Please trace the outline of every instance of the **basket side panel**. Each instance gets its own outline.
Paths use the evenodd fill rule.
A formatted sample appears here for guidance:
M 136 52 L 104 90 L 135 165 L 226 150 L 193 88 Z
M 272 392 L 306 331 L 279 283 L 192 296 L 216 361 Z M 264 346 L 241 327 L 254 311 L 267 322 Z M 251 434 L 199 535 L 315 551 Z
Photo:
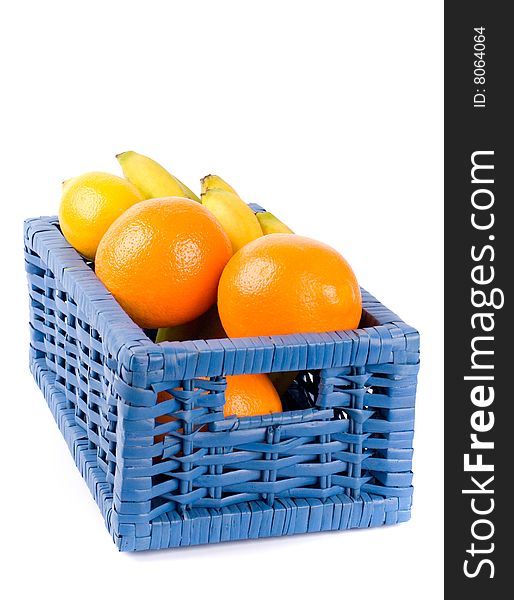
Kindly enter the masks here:
M 412 493 L 411 478 L 414 404 L 419 357 L 419 339 L 416 331 L 400 322 L 347 333 L 352 346 L 338 357 L 345 365 L 321 370 L 316 403 L 312 408 L 255 417 L 223 417 L 225 378 L 221 373 L 223 363 L 213 354 L 210 358 L 220 371 L 212 377 L 165 380 L 157 368 L 147 368 L 146 389 L 131 386 L 124 391 L 118 422 L 128 460 L 123 463 L 123 486 L 117 489 L 116 517 L 119 521 L 119 545 L 128 549 L 142 549 L 154 544 L 152 526 L 173 519 L 183 534 L 184 520 L 200 511 L 235 511 L 245 503 L 275 510 L 278 504 L 291 501 L 295 507 L 303 501 L 324 503 L 343 497 L 350 501 L 352 514 L 361 506 L 372 511 L 348 521 L 348 527 L 365 526 L 385 522 L 391 523 L 408 519 Z M 209 368 L 207 361 L 208 343 L 198 341 L 196 358 L 189 368 Z M 136 379 L 142 384 L 145 376 L 139 371 Z M 154 355 L 154 367 L 163 362 Z M 313 509 L 309 513 L 315 522 L 317 512 Z
M 402 323 L 376 327 L 375 334 L 369 336 L 368 358 L 370 362 L 361 367 L 350 367 L 327 369 L 321 372 L 320 394 L 318 400 L 320 406 L 333 408 L 336 412 L 343 412 L 350 420 L 350 433 L 357 437 L 349 450 L 357 455 L 352 468 L 352 476 L 359 479 L 360 485 L 345 491 L 352 497 L 357 499 L 362 492 L 397 498 L 400 511 L 400 518 L 407 519 L 412 500 L 412 463 L 416 388 L 419 365 L 419 334 L 413 329 Z
M 106 519 L 110 524 L 110 505 L 105 498 L 111 501 L 116 470 L 116 434 L 118 397 L 113 387 L 116 377 L 116 360 L 109 352 L 98 330 L 91 325 L 91 320 L 78 304 L 68 286 L 58 279 L 47 263 L 35 249 L 33 242 L 37 240 L 40 251 L 53 240 L 53 225 L 36 220 L 26 224 L 25 247 L 25 264 L 29 291 L 30 345 L 29 356 L 31 370 L 46 397 L 50 407 L 81 471 L 87 481 L 94 482 L 95 488 L 91 487 Z M 98 493 L 101 489 L 103 499 L 100 503 Z M 89 270 L 82 261 L 83 268 Z

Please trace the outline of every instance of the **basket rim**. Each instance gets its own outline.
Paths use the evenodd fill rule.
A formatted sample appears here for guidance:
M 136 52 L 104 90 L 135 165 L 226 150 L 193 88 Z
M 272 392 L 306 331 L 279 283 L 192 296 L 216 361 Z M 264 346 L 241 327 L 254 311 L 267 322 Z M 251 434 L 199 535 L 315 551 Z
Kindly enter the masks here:
M 201 355 L 211 354 L 250 353 L 254 356 L 259 353 L 281 350 L 307 354 L 305 369 L 330 368 L 338 365 L 320 357 L 323 351 L 338 345 L 348 346 L 352 355 L 351 366 L 357 366 L 367 364 L 373 339 L 411 337 L 414 344 L 419 337 L 417 330 L 407 324 L 362 287 L 363 316 L 374 325 L 339 331 L 221 339 L 155 343 L 146 334 L 126 313 L 83 258 L 66 240 L 60 230 L 57 216 L 43 216 L 24 220 L 25 259 L 30 264 L 31 252 L 38 255 L 64 289 L 74 300 L 88 320 L 89 325 L 99 332 L 111 356 L 125 371 L 145 373 L 164 370 L 166 379 L 177 379 L 216 375 L 212 360 L 210 365 L 202 364 Z M 225 374 L 297 370 L 277 363 L 268 371 L 236 367 Z M 363 343 L 367 348 L 366 353 L 361 349 L 359 358 L 359 348 Z

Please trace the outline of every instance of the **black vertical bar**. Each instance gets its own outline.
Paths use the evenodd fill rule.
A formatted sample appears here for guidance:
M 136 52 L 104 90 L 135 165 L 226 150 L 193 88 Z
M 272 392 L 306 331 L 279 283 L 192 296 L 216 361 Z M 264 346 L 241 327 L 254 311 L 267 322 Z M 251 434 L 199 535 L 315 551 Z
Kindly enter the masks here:
M 514 417 L 514 387 L 508 380 L 514 373 L 512 361 L 514 332 L 511 313 L 511 282 L 514 275 L 514 219 L 508 217 L 514 202 L 513 107 L 512 88 L 514 24 L 508 16 L 514 4 L 505 0 L 445 2 L 445 591 L 447 597 L 500 599 L 514 596 L 509 582 L 513 555 L 509 540 L 513 533 L 514 500 L 508 489 L 514 481 Z

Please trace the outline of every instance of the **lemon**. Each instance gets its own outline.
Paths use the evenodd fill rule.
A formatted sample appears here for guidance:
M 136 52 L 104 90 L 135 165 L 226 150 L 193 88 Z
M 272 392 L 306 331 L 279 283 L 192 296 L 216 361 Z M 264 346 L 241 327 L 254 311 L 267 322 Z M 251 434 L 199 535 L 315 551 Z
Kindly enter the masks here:
M 59 211 L 59 220 L 62 233 L 70 244 L 80 253 L 89 259 L 94 259 L 99 242 L 109 227 L 127 208 L 145 198 L 134 185 L 127 180 L 117 176 L 101 172 L 90 172 L 65 181 Z

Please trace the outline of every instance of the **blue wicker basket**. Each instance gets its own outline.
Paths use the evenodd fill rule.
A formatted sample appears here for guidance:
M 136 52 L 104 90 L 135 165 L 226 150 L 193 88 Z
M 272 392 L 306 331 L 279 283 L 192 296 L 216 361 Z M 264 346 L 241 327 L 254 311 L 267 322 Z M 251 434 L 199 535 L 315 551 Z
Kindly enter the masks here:
M 63 238 L 55 216 L 26 220 L 24 231 L 26 269 L 30 300 L 30 368 L 105 519 L 106 525 L 120 551 L 137 551 L 263 537 L 394 524 L 409 519 L 412 499 L 412 448 L 416 386 L 419 363 L 419 334 L 363 290 L 363 314 L 360 329 L 313 334 L 155 343 L 125 313 L 95 275 L 91 267 Z M 295 371 L 301 372 L 289 391 L 290 411 L 259 417 L 223 418 L 225 375 Z M 172 398 L 157 403 L 157 394 L 166 389 Z

